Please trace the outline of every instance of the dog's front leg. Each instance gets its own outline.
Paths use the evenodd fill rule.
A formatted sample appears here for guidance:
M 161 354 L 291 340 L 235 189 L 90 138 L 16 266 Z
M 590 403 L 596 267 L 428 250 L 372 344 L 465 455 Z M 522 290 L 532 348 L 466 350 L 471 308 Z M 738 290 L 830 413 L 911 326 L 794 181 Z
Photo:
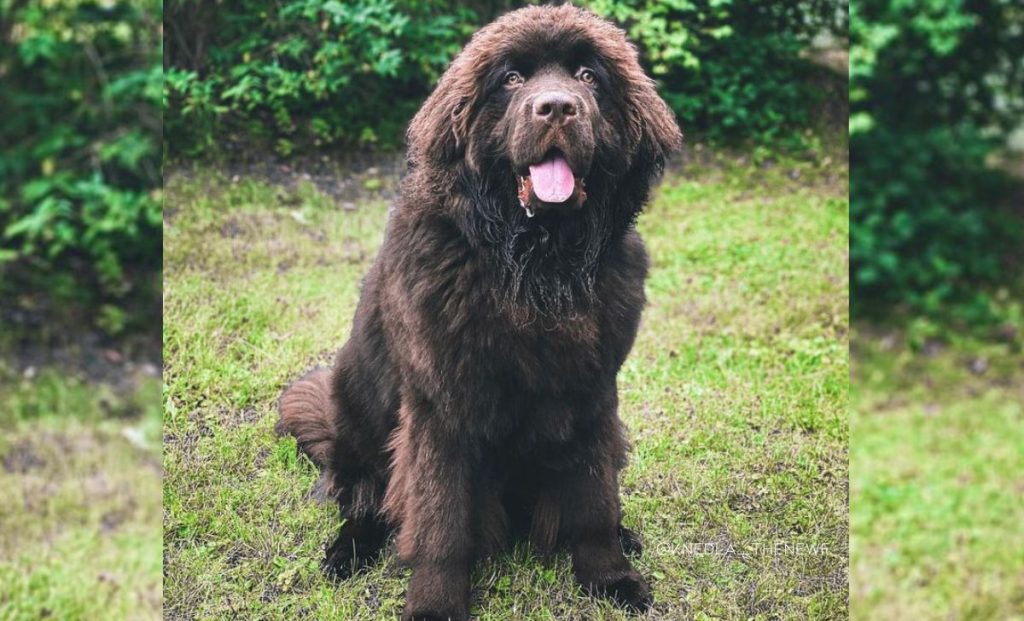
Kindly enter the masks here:
M 395 453 L 396 483 L 402 488 L 388 491 L 401 505 L 401 523 L 398 541 L 398 554 L 412 569 L 402 621 L 463 621 L 468 618 L 471 568 L 475 551 L 473 498 L 474 453 L 457 430 L 447 428 L 435 418 L 428 424 L 422 424 L 433 412 L 405 412 Z
M 557 492 L 561 498 L 563 519 L 562 530 L 570 544 L 574 572 L 577 580 L 588 592 L 613 598 L 621 607 L 638 612 L 646 611 L 652 604 L 650 589 L 642 576 L 632 568 L 623 551 L 619 536 L 619 507 L 617 470 L 611 460 L 600 460 L 596 463 L 582 464 L 558 479 Z

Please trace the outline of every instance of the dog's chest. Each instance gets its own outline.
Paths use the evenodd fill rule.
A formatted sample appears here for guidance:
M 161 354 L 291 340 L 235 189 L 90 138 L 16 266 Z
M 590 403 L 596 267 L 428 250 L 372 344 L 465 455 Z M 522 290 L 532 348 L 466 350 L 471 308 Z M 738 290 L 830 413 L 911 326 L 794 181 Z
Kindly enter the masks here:
M 596 317 L 588 313 L 570 318 L 535 320 L 525 325 L 517 325 L 513 321 L 483 322 L 481 329 L 488 335 L 482 341 L 485 345 L 479 351 L 479 355 L 493 362 L 497 381 L 511 389 L 545 392 L 552 389 L 561 392 L 572 389 L 576 384 L 588 382 L 601 366 L 601 329 Z
M 596 317 L 585 316 L 564 320 L 558 325 L 536 323 L 519 327 L 505 324 L 503 328 L 490 327 L 487 338 L 473 341 L 485 344 L 476 351 L 477 361 L 463 368 L 468 375 L 466 383 L 480 387 L 480 391 L 475 394 L 474 425 L 506 455 L 531 455 L 536 447 L 563 443 L 571 439 L 576 432 L 581 402 L 589 402 L 592 394 L 606 381 L 609 374 L 601 348 L 601 331 Z

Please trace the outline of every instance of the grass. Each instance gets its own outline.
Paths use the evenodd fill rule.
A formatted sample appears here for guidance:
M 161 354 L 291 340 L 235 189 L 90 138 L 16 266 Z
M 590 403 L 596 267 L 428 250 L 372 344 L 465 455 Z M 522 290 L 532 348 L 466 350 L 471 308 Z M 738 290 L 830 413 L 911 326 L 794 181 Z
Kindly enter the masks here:
M 637 566 L 652 582 L 657 604 L 647 619 L 836 619 L 847 615 L 847 302 L 847 200 L 844 163 L 750 162 L 725 159 L 670 174 L 639 224 L 652 257 L 647 309 L 635 348 L 620 375 L 621 411 L 635 446 L 622 482 L 626 524 L 641 532 L 647 547 Z M 335 508 L 305 498 L 317 474 L 309 462 L 296 456 L 294 441 L 274 437 L 275 401 L 284 384 L 312 365 L 328 363 L 348 334 L 361 280 L 382 238 L 388 204 L 371 196 L 353 209 L 340 209 L 310 184 L 279 188 L 254 178 L 205 172 L 170 174 L 165 191 L 165 465 L 164 510 L 166 619 L 289 618 L 395 619 L 402 607 L 406 573 L 392 558 L 349 581 L 333 585 L 317 569 L 324 549 L 339 525 Z M 624 613 L 582 594 L 573 581 L 565 554 L 545 566 L 524 547 L 480 566 L 474 576 L 474 613 L 480 620 L 625 619 Z
M 1024 366 L 1021 362 L 1019 342 L 995 343 L 957 336 L 943 346 L 933 341 L 918 349 L 905 347 L 902 335 L 861 334 L 851 382 L 851 538 L 853 542 L 851 568 L 851 612 L 856 618 L 887 620 L 905 619 L 1024 620 L 1024 501 Z
M 127 396 L 55 371 L 45 371 L 36 378 L 24 379 L 3 372 L 0 382 L 0 621 L 15 621 L 43 619 L 160 619 L 162 604 L 160 518 L 160 385 L 156 379 L 140 379 L 134 392 Z

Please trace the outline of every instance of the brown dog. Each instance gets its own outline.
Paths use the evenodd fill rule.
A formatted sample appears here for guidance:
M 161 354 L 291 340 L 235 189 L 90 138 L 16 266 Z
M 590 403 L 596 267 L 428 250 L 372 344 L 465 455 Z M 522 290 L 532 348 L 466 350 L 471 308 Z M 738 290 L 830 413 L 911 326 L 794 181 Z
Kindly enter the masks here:
M 331 370 L 316 369 L 291 385 L 281 397 L 279 430 L 296 436 L 300 447 L 323 469 L 322 482 L 339 503 L 344 523 L 323 564 L 328 573 L 343 576 L 375 559 L 395 528 L 399 557 L 413 568 L 403 620 L 467 619 L 473 560 L 503 549 L 517 536 L 527 537 L 542 554 L 566 544 L 571 551 L 576 579 L 590 591 L 609 596 L 626 608 L 643 611 L 651 605 L 650 589 L 622 552 L 637 540 L 621 528 L 617 478 L 628 449 L 617 410 L 616 374 L 632 346 L 644 301 L 645 251 L 633 225 L 666 158 L 682 141 L 675 119 L 643 71 L 622 30 L 582 9 L 563 7 L 528 7 L 506 15 L 477 33 L 442 78 L 409 127 L 409 170 L 381 249 L 365 281 L 351 334 Z

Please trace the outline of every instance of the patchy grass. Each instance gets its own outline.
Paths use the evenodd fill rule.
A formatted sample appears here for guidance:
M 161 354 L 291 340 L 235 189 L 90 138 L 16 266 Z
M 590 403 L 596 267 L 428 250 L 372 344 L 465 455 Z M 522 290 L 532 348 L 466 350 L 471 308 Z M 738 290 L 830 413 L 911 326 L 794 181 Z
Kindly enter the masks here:
M 13 621 L 44 619 L 160 619 L 162 606 L 160 416 L 160 383 L 152 378 L 140 379 L 135 393 L 125 396 L 56 371 L 48 371 L 29 381 L 4 372 L 0 384 L 0 620 Z
M 927 342 L 918 350 L 905 347 L 902 335 L 864 335 L 857 339 L 851 395 L 851 529 L 852 549 L 851 572 L 853 617 L 868 619 L 1024 619 L 1024 501 L 1024 372 L 1018 343 L 984 343 L 970 338 L 953 338 L 949 345 Z
M 637 566 L 652 581 L 657 604 L 647 618 L 673 620 L 689 618 L 840 619 L 847 613 L 847 218 L 845 164 L 768 163 L 761 167 L 730 159 L 670 174 L 640 224 L 652 258 L 648 305 L 636 346 L 620 375 L 621 409 L 635 447 L 622 483 L 626 524 L 642 532 L 647 547 Z M 207 172 L 169 175 L 165 211 L 165 585 L 167 618 L 285 618 L 393 619 L 402 608 L 405 573 L 392 558 L 347 582 L 332 584 L 317 569 L 325 547 L 338 527 L 337 509 L 305 499 L 317 475 L 309 462 L 296 456 L 294 441 L 274 437 L 275 401 L 284 384 L 314 364 L 329 363 L 348 333 L 361 281 L 383 236 L 387 204 L 370 198 L 346 210 L 307 183 L 291 188 Z M 523 547 L 477 569 L 473 612 L 480 620 L 625 619 L 622 613 L 579 592 L 564 554 L 546 566 Z

